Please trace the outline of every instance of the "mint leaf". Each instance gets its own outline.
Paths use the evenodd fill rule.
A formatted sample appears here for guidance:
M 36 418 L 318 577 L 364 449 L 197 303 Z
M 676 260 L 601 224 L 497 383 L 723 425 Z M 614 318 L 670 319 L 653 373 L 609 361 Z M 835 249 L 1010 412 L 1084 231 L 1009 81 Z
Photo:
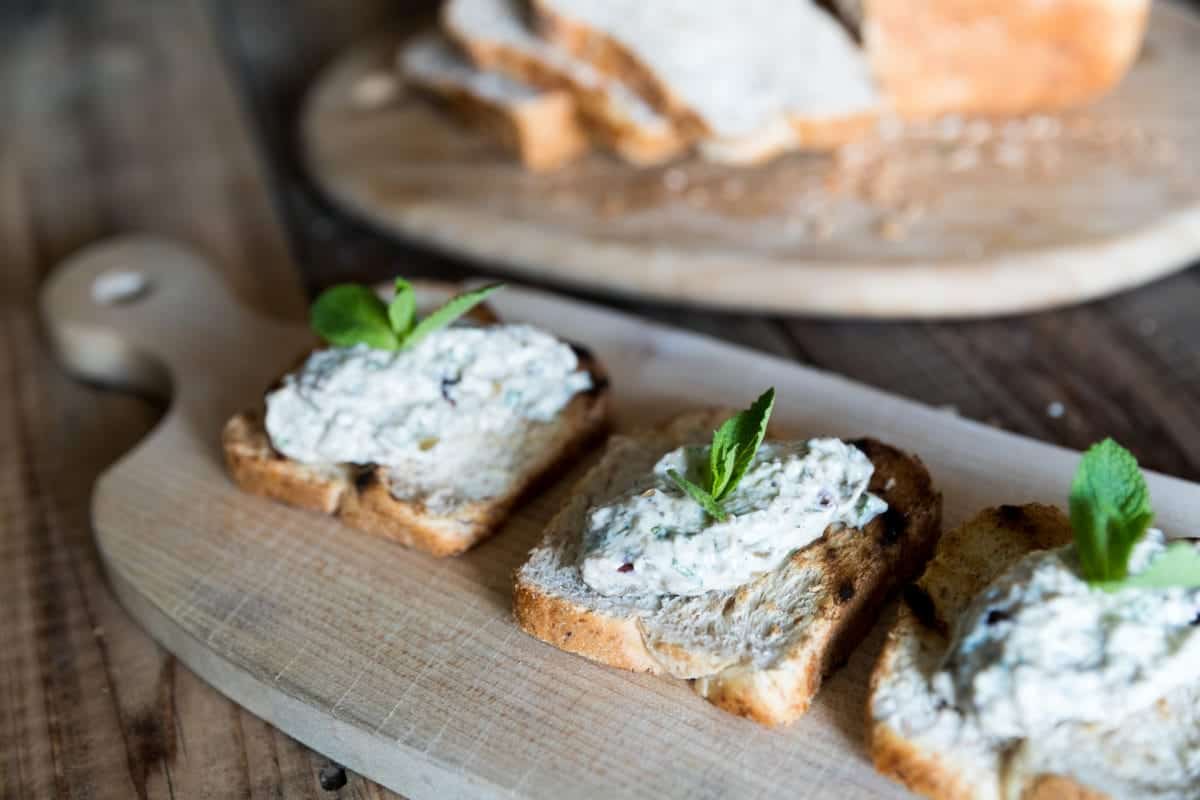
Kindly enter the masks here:
M 1072 484 L 1069 503 L 1071 523 L 1084 578 L 1093 583 L 1121 581 L 1128 575 L 1128 561 L 1133 548 L 1144 535 L 1152 520 L 1147 486 L 1134 456 L 1110 438 L 1088 449 L 1084 455 Z
M 1099 584 L 1104 590 L 1115 591 L 1128 588 L 1159 589 L 1176 588 L 1200 588 L 1200 552 L 1193 545 L 1183 542 L 1171 543 L 1145 570 L 1138 574 L 1119 581 L 1107 581 Z
M 671 480 L 703 507 L 708 514 L 715 519 L 720 520 L 728 519 L 729 515 L 707 490 L 683 477 L 676 469 L 670 469 L 667 473 Z
M 492 284 L 473 291 L 458 295 L 420 321 L 403 339 L 402 346 L 406 348 L 413 346 L 427 335 L 450 324 L 468 312 L 494 292 L 503 287 L 503 284 Z
M 403 339 L 411 330 L 415 322 L 416 306 L 416 297 L 415 292 L 411 284 L 402 278 L 397 278 L 395 282 L 395 296 L 387 308 L 387 312 L 390 325 L 397 338 Z
M 713 498 L 719 502 L 732 493 L 750 465 L 765 435 L 775 398 L 774 388 L 770 388 L 754 401 L 750 408 L 725 421 L 714 434 L 710 455 L 711 491 Z
M 718 464 L 713 456 L 716 451 L 716 447 L 710 448 L 710 458 L 708 466 L 708 474 L 709 491 L 714 498 L 722 496 L 735 470 L 739 451 L 738 445 L 733 445 L 726 448 L 723 455 L 718 456 L 723 460 Z
M 342 284 L 327 289 L 314 301 L 310 314 L 311 325 L 317 334 L 332 345 L 345 347 L 361 344 L 380 349 L 394 350 L 399 348 L 399 339 L 392 330 L 384 303 L 368 287 L 352 284 Z

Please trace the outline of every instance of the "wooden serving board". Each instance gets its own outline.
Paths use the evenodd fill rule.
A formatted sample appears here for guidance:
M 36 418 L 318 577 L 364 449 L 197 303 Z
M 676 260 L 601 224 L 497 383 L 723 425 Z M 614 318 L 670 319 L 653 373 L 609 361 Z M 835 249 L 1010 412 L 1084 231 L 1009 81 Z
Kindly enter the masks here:
M 790 729 L 770 730 L 722 712 L 693 694 L 684 683 L 602 667 L 537 642 L 516 629 L 510 614 L 510 578 L 581 470 L 531 501 L 498 535 L 462 558 L 438 560 L 344 528 L 330 519 L 240 493 L 224 473 L 218 435 L 232 412 L 258 401 L 267 383 L 311 343 L 308 331 L 260 318 L 238 305 L 199 257 L 164 241 L 130 238 L 88 249 L 60 268 L 45 287 L 42 302 L 46 327 L 68 367 L 81 377 L 174 395 L 168 412 L 157 430 L 98 480 L 92 504 L 96 541 L 114 591 L 132 615 L 197 674 L 256 714 L 317 750 L 412 798 L 489 797 L 740 797 L 778 795 L 844 799 L 904 796 L 904 792 L 873 772 L 862 751 L 864 689 L 887 620 L 823 689 L 809 714 Z M 701 404 L 743 404 L 770 384 L 777 388 L 776 421 L 797 435 L 872 435 L 921 454 L 944 493 L 948 525 L 986 504 L 1064 499 L 1077 456 L 1072 452 L 1008 434 L 786 361 L 540 292 L 512 287 L 495 297 L 503 318 L 532 322 L 589 345 L 611 372 L 618 429 L 628 429 Z M 1200 487 L 1154 474 L 1149 480 L 1160 523 L 1184 531 L 1200 516 Z M 111 299 L 136 286 L 123 271 L 142 276 L 143 291 L 114 304 Z
M 1193 87 L 1200 70 L 1200 15 L 1164 0 L 1154 3 L 1145 50 L 1131 73 L 1111 96 L 1084 111 L 1023 121 L 940 125 L 844 151 L 841 159 L 799 154 L 753 169 L 725 168 L 692 160 L 669 167 L 638 170 L 599 153 L 550 176 L 530 175 L 494 146 L 410 92 L 383 106 L 372 104 L 369 83 L 390 73 L 399 39 L 371 42 L 351 51 L 324 72 L 311 90 L 300 123 L 306 165 L 320 187 L 341 206 L 395 234 L 502 269 L 575 287 L 701 305 L 878 317 L 955 317 L 1026 311 L 1086 300 L 1140 284 L 1182 267 L 1200 255 L 1200 94 Z

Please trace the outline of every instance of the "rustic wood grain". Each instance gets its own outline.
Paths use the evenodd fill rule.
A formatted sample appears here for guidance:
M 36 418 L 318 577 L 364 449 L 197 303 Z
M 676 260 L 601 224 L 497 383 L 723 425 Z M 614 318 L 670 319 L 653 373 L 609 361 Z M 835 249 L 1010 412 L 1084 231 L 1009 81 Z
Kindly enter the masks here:
M 346 529 L 339 521 L 243 493 L 229 480 L 216 442 L 226 418 L 257 401 L 276 369 L 311 341 L 307 327 L 275 325 L 234 305 L 205 263 L 176 248 L 133 239 L 82 252 L 55 273 L 43 292 L 43 316 L 68 365 L 84 376 L 123 384 L 130 374 L 107 356 L 113 348 L 138 350 L 165 364 L 175 389 L 171 411 L 145 444 L 101 478 L 92 508 L 98 546 L 114 589 L 131 614 L 208 682 L 308 744 L 415 798 L 482 797 L 726 797 L 803 785 L 811 798 L 906 797 L 874 772 L 862 749 L 861 710 L 865 704 L 870 648 L 826 685 L 810 713 L 789 728 L 769 732 L 707 704 L 680 682 L 622 673 L 563 654 L 519 632 L 510 613 L 510 577 L 578 479 L 577 469 L 517 509 L 498 535 L 461 557 L 442 560 Z M 626 432 L 697 406 L 741 403 L 770 383 L 779 391 L 772 423 L 798 436 L 868 433 L 921 456 L 945 499 L 945 524 L 953 527 L 979 508 L 1011 502 L 1062 502 L 1078 454 L 961 420 L 823 373 L 611 312 L 513 286 L 492 300 L 500 319 L 528 322 L 587 344 L 611 376 L 616 430 Z M 1200 510 L 1200 486 L 1150 474 L 1158 523 L 1169 531 L 1186 530 Z M 121 267 L 140 270 L 155 288 L 145 298 L 117 307 L 96 304 L 90 291 L 97 277 Z M 236 357 L 253 340 L 258 359 Z
M 330 763 L 226 700 L 165 653 L 122 611 L 105 583 L 90 534 L 89 499 L 94 477 L 147 433 L 163 409 L 156 403 L 77 384 L 55 366 L 41 335 L 34 304 L 39 280 L 59 259 L 99 236 L 127 229 L 154 230 L 182 238 L 222 261 L 225 277 L 241 297 L 271 314 L 295 318 L 303 302 L 230 75 L 216 50 L 204 4 L 113 2 L 7 7 L 2 15 L 21 13 L 20 23 L 0 22 L 5 45 L 0 61 L 0 237 L 5 249 L 0 282 L 0 549 L 7 577 L 0 583 L 0 754 L 0 798 L 321 797 L 392 797 L 368 782 L 354 781 L 338 794 L 322 792 L 319 773 Z
M 53 262 L 101 235 L 132 228 L 156 230 L 191 241 L 216 254 L 240 293 L 269 312 L 277 306 L 270 287 L 288 289 L 288 250 L 310 291 L 340 280 L 381 279 L 395 273 L 458 277 L 469 267 L 376 232 L 332 209 L 302 174 L 291 128 L 305 83 L 337 50 L 409 13 L 427 13 L 432 1 L 395 4 L 392 0 L 224 0 L 208 3 L 168 0 L 153 5 L 116 2 L 46 4 L 26 1 L 0 5 L 0 239 L 6 251 L 0 274 L 0 490 L 0 558 L 29 568 L 8 570 L 0 588 L 0 630 L 6 645 L 0 656 L 0 797 L 140 797 L 202 797 L 392 797 L 354 774 L 340 794 L 322 792 L 317 775 L 327 762 L 228 702 L 166 657 L 114 602 L 98 571 L 86 521 L 91 481 L 149 429 L 162 409 L 145 401 L 77 385 L 51 364 L 31 308 L 36 285 Z M 693 312 L 645 303 L 618 303 L 622 308 L 827 368 L 935 405 L 954 405 L 962 415 L 1074 447 L 1113 432 L 1150 467 L 1197 480 L 1200 448 L 1200 276 L 1194 269 L 1148 287 L 1072 311 L 965 324 L 887 324 Z M 215 109 L 226 138 L 191 144 L 191 164 L 174 157 L 174 140 Z M 136 49 L 150 67 L 131 74 L 122 48 Z M 164 96 L 172 90 L 191 98 L 184 110 Z M 1054 401 L 1065 405 L 1058 419 L 1046 414 Z

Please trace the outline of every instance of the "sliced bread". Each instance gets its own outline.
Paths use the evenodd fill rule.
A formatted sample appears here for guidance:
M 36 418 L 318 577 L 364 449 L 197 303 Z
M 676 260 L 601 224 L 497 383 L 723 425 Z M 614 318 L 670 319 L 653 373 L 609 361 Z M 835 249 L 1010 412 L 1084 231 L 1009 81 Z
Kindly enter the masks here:
M 456 114 L 487 133 L 518 155 L 524 165 L 534 171 L 553 170 L 573 160 L 588 150 L 589 143 L 573 98 L 565 91 L 539 89 L 511 77 L 478 69 L 439 33 L 429 32 L 412 38 L 402 47 L 399 58 L 401 73 L 409 84 L 443 99 Z
M 869 750 L 878 770 L 906 784 L 912 791 L 937 800 L 1051 800 L 1058 797 L 1085 800 L 1149 798 L 1176 800 L 1195 797 L 1200 781 L 1200 762 L 1193 757 L 1200 745 L 1200 681 L 1164 696 L 1154 707 L 1105 725 L 1074 723 L 1060 725 L 1047 741 L 1023 741 L 1002 751 L 988 747 L 964 722 L 960 712 L 940 701 L 930 689 L 930 677 L 937 670 L 948 647 L 951 630 L 972 599 L 1006 569 L 1031 551 L 1060 547 L 1073 541 L 1070 522 L 1062 512 L 1051 506 L 1029 505 L 992 507 L 941 538 L 936 555 L 919 581 L 905 592 L 905 601 L 872 677 L 867 721 Z M 1080 703 L 1100 703 L 1104 698 L 1079 697 Z
M 1000 115 L 1057 109 L 1087 102 L 1115 85 L 1132 64 L 1143 39 L 1150 0 L 990 0 L 983 2 L 948 0 L 914 3 L 903 0 L 835 0 L 844 20 L 859 32 L 873 71 L 891 106 L 902 115 L 917 116 L 956 113 Z
M 583 479 L 568 503 L 549 524 L 545 538 L 515 575 L 514 612 L 518 624 L 530 634 L 554 646 L 615 667 L 690 679 L 695 692 L 724 709 L 768 725 L 787 724 L 807 711 L 824 675 L 839 665 L 874 622 L 888 592 L 916 575 L 933 549 L 940 528 L 941 500 L 920 460 L 871 439 L 854 442 L 876 466 L 869 490 L 886 500 L 890 509 L 861 530 L 830 527 L 822 538 L 790 555 L 784 564 L 738 588 L 695 596 L 602 596 L 583 582 L 578 564 L 584 518 L 589 508 L 624 491 L 665 453 L 681 445 L 706 443 L 729 412 L 705 411 L 686 414 L 653 432 L 612 438 L 601 460 Z
M 530 26 L 526 5 L 518 0 L 448 0 L 442 11 L 443 29 L 481 68 L 498 71 L 524 83 L 548 89 L 564 89 L 574 96 L 585 119 L 598 142 L 632 163 L 640 165 L 660 163 L 683 152 L 688 144 L 671 122 L 618 80 L 604 74 L 566 50 L 537 36 Z
M 228 469 L 242 490 L 304 509 L 340 517 L 349 526 L 437 556 L 459 555 L 495 531 L 519 500 L 542 479 L 579 452 L 607 423 L 609 382 L 600 364 L 582 348 L 574 347 L 581 367 L 592 375 L 592 389 L 574 396 L 551 423 L 530 423 L 521 441 L 521 452 L 514 454 L 514 474 L 504 491 L 495 496 L 445 507 L 416 498 L 400 499 L 393 495 L 391 484 L 401 476 L 390 475 L 386 467 L 369 464 L 308 465 L 287 458 L 272 447 L 261 408 L 241 412 L 229 420 L 223 431 L 222 442 Z M 481 305 L 472 316 L 486 321 L 492 314 Z
M 758 162 L 789 149 L 833 147 L 861 134 L 873 123 L 879 100 L 865 56 L 839 21 L 811 0 L 751 0 L 742 3 L 694 2 L 687 0 L 532 0 L 544 36 L 627 83 L 671 117 L 685 134 L 706 141 L 700 152 L 708 158 L 741 163 Z

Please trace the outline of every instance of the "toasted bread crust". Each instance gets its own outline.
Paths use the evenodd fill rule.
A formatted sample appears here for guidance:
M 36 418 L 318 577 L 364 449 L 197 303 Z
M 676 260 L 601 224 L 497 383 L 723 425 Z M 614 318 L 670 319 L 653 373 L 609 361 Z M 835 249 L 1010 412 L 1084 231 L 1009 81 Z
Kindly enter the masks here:
M 862 138 L 873 130 L 879 119 L 878 113 L 872 112 L 863 113 L 826 119 L 791 117 L 789 121 L 798 138 L 798 145 L 801 149 L 812 150 L 832 150 L 845 144 Z
M 586 122 L 589 130 L 601 145 L 637 166 L 649 166 L 665 162 L 683 153 L 689 147 L 689 141 L 670 125 L 657 134 L 628 120 L 620 119 L 613 114 L 605 90 L 588 87 L 523 51 L 494 42 L 471 37 L 456 29 L 443 14 L 443 27 L 450 38 L 480 67 L 505 73 L 533 86 L 570 93 Z
M 599 362 L 581 351 L 580 364 L 593 375 L 593 389 L 575 396 L 562 412 L 560 427 L 516 485 L 504 496 L 467 504 L 445 516 L 433 513 L 420 502 L 400 501 L 390 494 L 386 468 L 370 465 L 362 467 L 338 466 L 324 472 L 286 458 L 272 448 L 259 411 L 243 411 L 229 420 L 223 431 L 222 442 L 230 474 L 242 490 L 302 508 L 340 517 L 348 526 L 441 557 L 458 555 L 496 531 L 516 503 L 559 465 L 576 456 L 607 424 L 609 400 L 608 380 Z
M 533 172 L 543 172 L 555 170 L 576 159 L 591 147 L 586 133 L 579 124 L 575 103 L 566 92 L 552 92 L 532 101 L 510 106 L 490 103 L 466 90 L 448 85 L 425 84 L 419 88 L 441 99 L 448 109 L 470 126 L 480 130 L 517 155 L 523 165 Z
M 1091 790 L 1068 778 L 1051 775 L 1044 775 L 1037 778 L 1032 785 L 1026 788 L 1022 794 L 1022 800 L 1110 800 L 1108 795 Z
M 350 485 L 351 472 L 347 467 L 329 471 L 320 471 L 286 459 L 271 447 L 259 412 L 242 412 L 230 419 L 222 431 L 222 442 L 228 468 L 238 485 L 246 491 L 271 498 L 303 509 L 329 514 L 336 513 Z
M 923 748 L 886 723 L 875 719 L 872 709 L 878 688 L 896 667 L 896 655 L 907 639 L 924 638 L 930 647 L 940 651 L 948 645 L 948 631 L 967 604 L 981 590 L 1018 559 L 1032 551 L 1063 546 L 1071 541 L 1070 523 L 1058 508 L 1037 503 L 1024 506 L 1003 506 L 986 509 L 960 527 L 944 535 L 923 576 L 914 585 L 885 644 L 871 678 L 866 726 L 868 751 L 878 771 L 906 785 L 910 790 L 933 800 L 958 800 L 975 796 L 968 780 L 944 754 Z M 1055 775 L 1039 775 L 1023 788 L 1021 800 L 1103 800 L 1107 797 L 1071 779 Z
M 513 614 L 521 628 L 535 637 L 560 649 L 630 671 L 662 674 L 662 667 L 651 655 L 645 645 L 635 619 L 603 615 L 579 606 L 564 598 L 545 593 L 535 587 L 517 580 L 514 587 Z
M 721 709 L 773 726 L 790 723 L 807 711 L 825 676 L 838 666 L 872 626 L 887 595 L 900 584 L 914 578 L 932 551 L 940 532 L 941 500 L 920 460 L 870 438 L 854 442 L 877 466 L 870 489 L 888 501 L 891 510 L 862 529 L 828 530 L 824 538 L 790 556 L 797 566 L 817 566 L 824 576 L 820 592 L 829 599 L 817 611 L 815 633 L 769 670 L 739 665 L 713 670 L 700 654 L 677 648 L 651 650 L 647 645 L 637 617 L 602 613 L 546 592 L 517 573 L 514 592 L 514 615 L 519 626 L 533 636 L 559 648 L 614 667 L 658 674 L 667 672 L 662 659 L 670 659 L 673 673 L 699 675 L 692 688 Z M 697 427 L 712 427 L 725 418 L 725 412 L 717 412 Z
M 579 119 L 578 108 L 569 92 L 558 90 L 550 90 L 528 97 L 514 98 L 509 101 L 498 100 L 479 92 L 453 74 L 429 73 L 404 69 L 405 48 L 425 43 L 422 37 L 417 37 L 400 51 L 401 70 L 410 85 L 439 101 L 469 126 L 480 130 L 505 148 L 514 152 L 528 169 L 535 172 L 553 170 L 580 156 L 590 148 L 588 137 Z
M 970 788 L 958 774 L 944 769 L 936 756 L 921 751 L 889 727 L 868 724 L 868 740 L 870 753 L 877 771 L 899 781 L 918 794 L 939 800 L 960 800 L 971 796 Z

